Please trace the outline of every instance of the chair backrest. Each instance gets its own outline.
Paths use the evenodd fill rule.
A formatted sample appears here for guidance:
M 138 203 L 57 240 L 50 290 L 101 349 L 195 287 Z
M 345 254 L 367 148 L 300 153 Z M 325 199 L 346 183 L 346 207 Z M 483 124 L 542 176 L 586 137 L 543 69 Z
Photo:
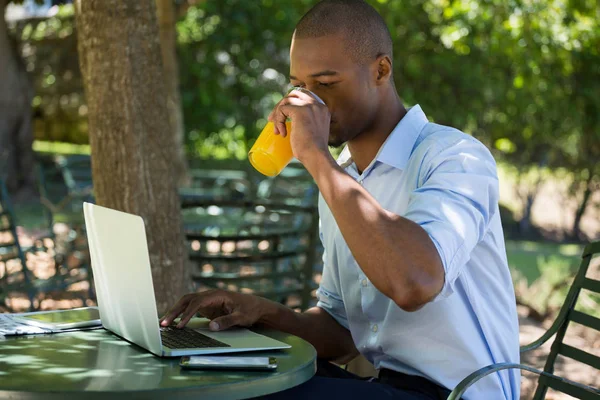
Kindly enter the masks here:
M 49 212 L 47 219 L 50 226 L 55 222 L 64 222 L 69 223 L 73 222 L 77 225 L 83 224 L 83 210 L 82 205 L 84 201 L 94 203 L 93 187 L 91 165 L 91 157 L 87 155 L 71 155 L 37 154 L 38 170 L 38 186 L 42 203 Z
M 57 163 L 55 159 L 57 157 L 53 154 L 43 153 L 36 153 L 36 160 L 38 188 L 42 197 L 53 204 L 57 204 L 68 195 L 69 190 L 65 182 L 61 168 Z
M 27 286 L 31 279 L 27 266 L 24 252 L 19 242 L 17 234 L 14 214 L 7 189 L 3 181 L 0 178 L 0 305 L 9 310 L 11 310 L 6 301 L 12 289 Z
M 318 198 L 318 188 L 312 177 L 304 167 L 299 163 L 292 163 L 281 172 L 281 174 L 273 178 L 269 178 L 264 180 L 259 184 L 257 192 L 257 199 L 281 203 L 304 206 L 316 206 Z
M 19 241 L 17 230 L 17 223 L 7 189 L 4 183 L 0 178 L 0 311 L 16 311 L 15 308 L 32 310 L 40 308 L 42 299 L 50 295 L 64 294 L 63 298 L 80 297 L 84 302 L 89 298 L 93 298 L 93 290 L 86 291 L 91 294 L 86 297 L 72 285 L 92 279 L 86 263 L 81 261 L 77 266 L 72 265 L 74 260 L 84 258 L 82 252 L 75 253 L 76 247 L 70 243 L 60 243 L 66 241 L 72 242 L 76 240 L 70 233 L 61 241 L 57 241 L 55 236 L 51 233 L 40 238 L 40 246 L 35 241 L 32 246 L 24 246 Z M 28 254 L 36 257 L 39 252 L 46 253 L 44 264 L 49 260 L 46 256 L 51 256 L 54 263 L 53 268 L 46 269 L 43 267 L 38 269 L 35 262 L 28 264 L 27 259 Z M 16 298 L 27 298 L 29 302 L 28 308 L 22 303 L 15 305 Z M 52 243 L 51 250 L 43 243 L 49 239 Z M 70 247 L 69 252 L 61 252 L 66 246 Z M 90 280 L 89 287 L 93 288 Z M 66 262 L 69 257 L 70 264 Z
M 91 157 L 88 155 L 70 155 L 66 156 L 58 156 L 56 160 L 57 163 L 60 167 L 66 184 L 71 192 L 79 192 L 93 187 L 91 164 Z
M 212 193 L 216 197 L 227 199 L 243 200 L 251 198 L 253 190 L 251 182 L 246 171 L 238 170 L 229 170 L 191 169 L 189 173 L 191 181 L 190 189 L 197 191 L 201 191 L 205 193 Z
M 251 293 L 284 303 L 294 308 L 307 309 L 310 304 L 313 290 L 317 288 L 313 277 L 318 241 L 318 217 L 316 207 L 303 207 L 290 205 L 252 202 L 213 202 L 186 204 L 182 205 L 184 227 L 189 247 L 190 258 L 193 263 L 192 278 L 199 288 L 210 287 Z
M 576 328 L 590 329 L 596 332 L 600 332 L 600 314 L 598 304 L 600 304 L 600 242 L 596 242 L 585 247 L 579 269 L 556 321 L 550 331 L 555 330 L 556 335 L 544 368 L 544 372 L 553 373 L 559 355 L 590 366 L 595 376 L 600 376 L 600 357 L 575 347 L 575 345 L 565 343 L 565 336 L 568 329 L 575 324 Z M 598 399 L 598 395 L 565 381 L 552 380 L 542 375 L 538 381 L 538 386 L 533 400 L 544 399 L 549 388 L 559 391 L 580 399 Z M 596 304 L 591 307 L 585 304 Z

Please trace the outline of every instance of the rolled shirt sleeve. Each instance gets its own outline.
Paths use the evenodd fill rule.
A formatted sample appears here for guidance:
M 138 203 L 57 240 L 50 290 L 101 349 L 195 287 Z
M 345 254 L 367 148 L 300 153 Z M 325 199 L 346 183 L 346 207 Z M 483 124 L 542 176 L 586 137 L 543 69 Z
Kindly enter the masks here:
M 404 217 L 420 225 L 428 234 L 437 249 L 445 271 L 445 282 L 442 290 L 434 301 L 444 299 L 453 293 L 455 282 L 470 258 L 471 252 L 487 233 L 491 219 L 498 209 L 499 188 L 495 161 L 489 151 L 483 144 L 472 138 L 463 138 L 445 146 L 439 151 L 425 157 L 417 187 L 410 196 L 407 210 Z
M 331 292 L 327 290 L 321 285 L 317 291 L 316 295 L 318 300 L 317 306 L 323 309 L 329 313 L 338 323 L 344 327 L 349 330 L 349 326 L 346 312 L 343 301 L 338 295 Z

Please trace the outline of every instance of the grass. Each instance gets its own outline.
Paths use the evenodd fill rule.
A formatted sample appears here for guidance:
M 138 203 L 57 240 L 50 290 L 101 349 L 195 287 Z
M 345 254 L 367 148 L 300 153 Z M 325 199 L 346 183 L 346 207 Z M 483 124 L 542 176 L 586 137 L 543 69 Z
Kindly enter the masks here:
M 33 148 L 35 152 L 45 153 L 60 154 L 84 154 L 88 155 L 91 154 L 90 145 L 86 144 L 80 144 L 80 145 L 68 143 L 60 142 L 55 142 L 35 140 L 33 144 Z
M 571 244 L 559 244 L 524 241 L 507 241 L 506 246 L 509 266 L 518 275 L 526 280 L 528 287 L 541 278 L 555 282 L 574 275 L 578 267 L 583 246 Z
M 550 310 L 555 311 L 562 305 L 572 281 L 579 267 L 583 245 L 546 243 L 523 241 L 507 241 L 506 245 L 508 261 L 515 284 L 517 295 L 521 300 L 543 314 Z M 583 311 L 600 317 L 600 295 L 582 291 L 577 308 Z

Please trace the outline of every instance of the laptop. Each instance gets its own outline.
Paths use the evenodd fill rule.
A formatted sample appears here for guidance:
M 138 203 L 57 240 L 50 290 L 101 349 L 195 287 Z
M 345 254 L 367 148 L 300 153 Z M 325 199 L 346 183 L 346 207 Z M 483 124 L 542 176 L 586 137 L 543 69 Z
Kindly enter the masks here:
M 234 328 L 219 332 L 213 332 L 208 329 L 208 320 L 204 320 L 200 327 L 179 329 L 172 327 L 160 327 L 156 305 L 144 222 L 140 216 L 125 213 L 84 202 L 84 214 L 100 317 L 103 327 L 120 337 L 145 349 L 159 357 L 174 357 L 190 355 L 244 352 L 290 348 L 290 345 L 256 333 L 244 328 Z

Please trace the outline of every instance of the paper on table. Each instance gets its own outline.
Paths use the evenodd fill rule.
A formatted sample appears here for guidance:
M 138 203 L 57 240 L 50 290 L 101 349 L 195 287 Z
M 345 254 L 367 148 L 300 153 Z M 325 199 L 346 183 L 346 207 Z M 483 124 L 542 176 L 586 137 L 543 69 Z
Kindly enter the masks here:
M 0 335 L 5 336 L 27 335 L 44 334 L 58 333 L 76 331 L 98 329 L 102 328 L 102 325 L 89 327 L 66 329 L 47 329 L 25 324 L 14 320 L 11 316 L 16 315 L 22 315 L 20 314 L 0 314 Z
M 39 334 L 52 333 L 52 330 L 41 328 L 20 323 L 16 321 L 12 318 L 10 314 L 0 314 L 0 335 L 8 336 L 13 335 L 22 335 Z

